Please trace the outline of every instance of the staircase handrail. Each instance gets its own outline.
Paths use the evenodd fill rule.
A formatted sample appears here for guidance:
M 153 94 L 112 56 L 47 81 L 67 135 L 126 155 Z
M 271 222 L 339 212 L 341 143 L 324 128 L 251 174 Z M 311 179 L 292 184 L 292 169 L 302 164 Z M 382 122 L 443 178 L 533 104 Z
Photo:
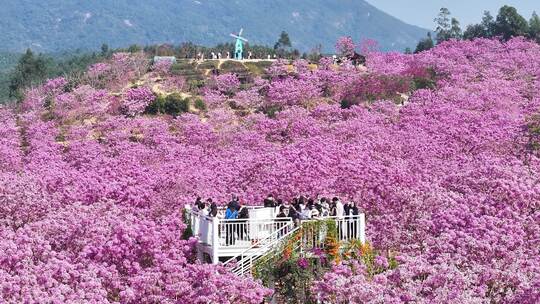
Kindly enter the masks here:
M 280 239 L 279 235 L 285 230 L 291 227 L 293 223 L 290 219 L 289 221 L 287 221 L 285 225 L 278 229 L 273 232 L 266 237 L 260 240 L 258 240 L 252 245 L 251 246 L 235 256 L 224 262 L 223 265 L 226 265 L 231 262 L 244 255 L 253 249 L 258 249 L 262 248 L 260 245 L 265 246 L 264 240 L 272 239 L 273 238 L 277 236 L 279 236 L 275 239 Z M 281 237 L 282 238 L 285 234 Z
M 339 217 L 335 216 L 323 218 L 317 218 L 304 220 L 296 227 L 275 240 L 267 243 L 260 247 L 256 244 L 235 257 L 225 262 L 226 264 L 240 257 L 240 259 L 231 271 L 237 275 L 243 275 L 252 268 L 255 262 L 264 257 L 272 259 L 279 253 L 276 251 L 278 248 L 277 244 L 287 240 L 289 236 L 304 228 L 305 224 L 309 222 L 323 221 L 330 219 L 334 221 L 343 221 L 349 219 L 358 219 L 364 222 L 364 214 L 359 214 L 359 215 Z M 246 255 L 249 251 L 255 248 L 259 250 L 260 254 Z M 301 240 L 299 244 L 295 244 L 294 251 L 302 247 Z M 361 234 L 360 238 L 362 242 L 364 242 L 364 238 Z M 274 233 L 279 233 L 280 229 Z
M 236 257 L 241 257 L 236 266 L 232 270 L 233 273 L 240 276 L 245 274 L 249 270 L 251 270 L 253 263 L 257 261 L 271 251 L 277 248 L 276 245 L 282 242 L 301 228 L 302 227 L 298 226 L 283 235 L 279 238 L 267 243 L 261 247 L 253 247 L 259 250 L 253 254 L 249 255 L 239 255 Z M 246 250 L 244 253 L 248 252 Z M 230 262 L 231 260 L 226 261 Z

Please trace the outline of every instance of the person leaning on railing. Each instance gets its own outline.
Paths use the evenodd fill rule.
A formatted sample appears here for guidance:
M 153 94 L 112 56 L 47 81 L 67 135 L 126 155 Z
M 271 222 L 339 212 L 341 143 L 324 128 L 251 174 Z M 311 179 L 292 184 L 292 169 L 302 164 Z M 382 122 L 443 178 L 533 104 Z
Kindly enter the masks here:
M 214 202 L 212 202 L 210 206 L 209 216 L 214 217 L 216 217 L 218 213 L 218 208 L 216 203 Z
M 279 212 L 276 217 L 277 227 L 278 230 L 280 230 L 279 235 L 279 237 L 281 237 L 288 232 L 280 229 L 286 225 L 286 224 L 288 221 L 288 217 L 285 213 L 286 206 L 282 205 L 279 208 Z
M 237 219 L 239 206 L 236 205 L 234 200 L 228 204 L 228 205 L 227 209 L 225 213 L 225 220 L 228 220 Z M 234 245 L 235 241 L 234 232 L 235 234 L 234 228 L 234 224 L 232 223 L 226 223 L 225 227 L 226 227 L 225 231 L 226 245 Z
M 350 222 L 349 225 L 348 235 L 356 237 L 357 236 L 358 226 L 356 215 L 357 217 L 359 214 L 359 209 L 356 204 L 356 202 L 349 202 L 349 211 L 347 215 L 350 217 L 351 224 Z
M 238 220 L 239 218 L 238 225 L 238 230 L 239 239 L 241 240 L 245 240 L 247 239 L 244 239 L 248 237 L 247 228 L 247 221 L 249 217 L 249 211 L 247 207 L 243 205 L 242 204 L 238 213 Z
M 300 216 L 299 207 L 297 203 L 295 204 L 293 203 L 289 208 L 289 217 L 292 218 L 293 223 L 294 221 L 295 226 L 298 226 L 300 221 Z

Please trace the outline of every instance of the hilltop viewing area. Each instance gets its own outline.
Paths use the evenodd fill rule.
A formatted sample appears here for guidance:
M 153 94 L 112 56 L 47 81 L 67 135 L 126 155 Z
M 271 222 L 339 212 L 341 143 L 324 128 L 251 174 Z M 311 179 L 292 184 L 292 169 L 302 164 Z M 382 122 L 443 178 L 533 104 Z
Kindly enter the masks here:
M 309 204 L 305 207 L 299 206 L 307 209 L 297 213 L 293 206 L 243 206 L 239 210 L 245 209 L 245 218 L 230 218 L 226 217 L 228 208 L 220 207 L 214 211 L 215 216 L 211 215 L 207 207 L 200 209 L 196 206 L 186 205 L 186 218 L 194 235 L 198 241 L 197 247 L 198 257 L 201 261 L 207 261 L 215 264 L 222 262 L 226 265 L 230 263 L 234 265 L 233 272 L 239 275 L 244 275 L 250 272 L 257 262 L 269 257 L 280 255 L 280 249 L 288 241 L 297 238 L 294 251 L 313 252 L 317 250 L 328 250 L 329 241 L 341 243 L 343 247 L 348 241 L 359 241 L 361 245 L 366 243 L 365 226 L 365 215 L 346 206 L 347 214 L 344 210 L 343 205 L 339 201 L 337 210 L 320 212 L 316 208 Z

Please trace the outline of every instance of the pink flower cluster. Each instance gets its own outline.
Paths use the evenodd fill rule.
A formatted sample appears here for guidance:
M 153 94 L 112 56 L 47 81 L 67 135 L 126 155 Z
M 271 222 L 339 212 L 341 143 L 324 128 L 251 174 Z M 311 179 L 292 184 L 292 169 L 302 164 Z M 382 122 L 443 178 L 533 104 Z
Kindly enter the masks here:
M 236 75 L 231 73 L 226 73 L 228 74 L 224 74 L 217 76 L 215 76 L 213 80 L 215 83 L 216 88 L 220 93 L 229 95 L 234 93 L 239 89 L 240 83 L 239 79 Z
M 130 88 L 125 93 L 123 99 L 123 109 L 126 114 L 130 116 L 134 116 L 143 113 L 147 106 L 151 104 L 156 98 L 156 97 L 152 90 L 146 87 Z
M 57 94 L 61 93 L 64 89 L 68 82 L 64 77 L 59 77 L 57 78 L 48 80 L 43 86 L 43 89 L 46 94 Z
M 346 36 L 348 37 L 343 37 L 339 38 L 335 45 L 337 53 L 341 55 L 342 56 L 350 56 L 354 54 L 356 47 L 355 43 L 354 42 L 350 36 Z
M 171 70 L 172 62 L 167 60 L 162 60 L 155 62 L 152 67 L 152 70 L 156 73 L 161 76 L 165 76 L 169 74 L 170 70 Z

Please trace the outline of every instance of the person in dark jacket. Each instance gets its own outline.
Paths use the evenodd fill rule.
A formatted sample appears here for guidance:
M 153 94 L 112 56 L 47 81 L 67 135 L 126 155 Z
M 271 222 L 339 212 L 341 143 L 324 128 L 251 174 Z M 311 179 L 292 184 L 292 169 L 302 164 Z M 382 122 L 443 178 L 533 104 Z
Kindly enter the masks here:
M 351 206 L 350 202 L 345 202 L 344 207 L 343 205 L 344 210 L 344 214 L 346 217 L 349 216 L 349 211 L 350 213 Z
M 242 240 L 246 241 L 248 237 L 247 228 L 247 223 L 249 216 L 249 211 L 247 207 L 245 206 L 241 206 L 238 215 L 238 219 L 242 220 L 238 222 L 238 229 L 239 239 Z
M 194 205 L 197 209 L 198 211 L 203 209 L 201 207 L 202 201 L 201 197 L 197 197 L 194 203 Z
M 288 220 L 288 217 L 286 213 L 285 214 L 286 207 L 282 205 L 279 208 L 279 212 L 276 217 L 277 227 L 278 230 L 282 230 L 279 233 L 279 237 L 281 237 L 285 234 L 288 232 L 284 229 L 282 229 L 286 224 Z
M 264 200 L 263 203 L 264 207 L 268 208 L 272 208 L 275 207 L 275 200 L 273 194 L 269 194 Z
M 212 202 L 210 206 L 209 216 L 214 217 L 216 217 L 218 212 L 218 208 L 216 203 Z
M 358 221 L 359 209 L 356 204 L 356 202 L 353 202 L 351 207 L 350 210 L 350 215 L 354 217 L 351 229 L 351 237 L 354 238 L 358 238 Z
M 289 216 L 292 220 L 296 226 L 299 225 L 300 221 L 300 214 L 298 210 L 299 210 L 299 205 L 297 201 L 296 204 L 291 205 L 289 209 Z

